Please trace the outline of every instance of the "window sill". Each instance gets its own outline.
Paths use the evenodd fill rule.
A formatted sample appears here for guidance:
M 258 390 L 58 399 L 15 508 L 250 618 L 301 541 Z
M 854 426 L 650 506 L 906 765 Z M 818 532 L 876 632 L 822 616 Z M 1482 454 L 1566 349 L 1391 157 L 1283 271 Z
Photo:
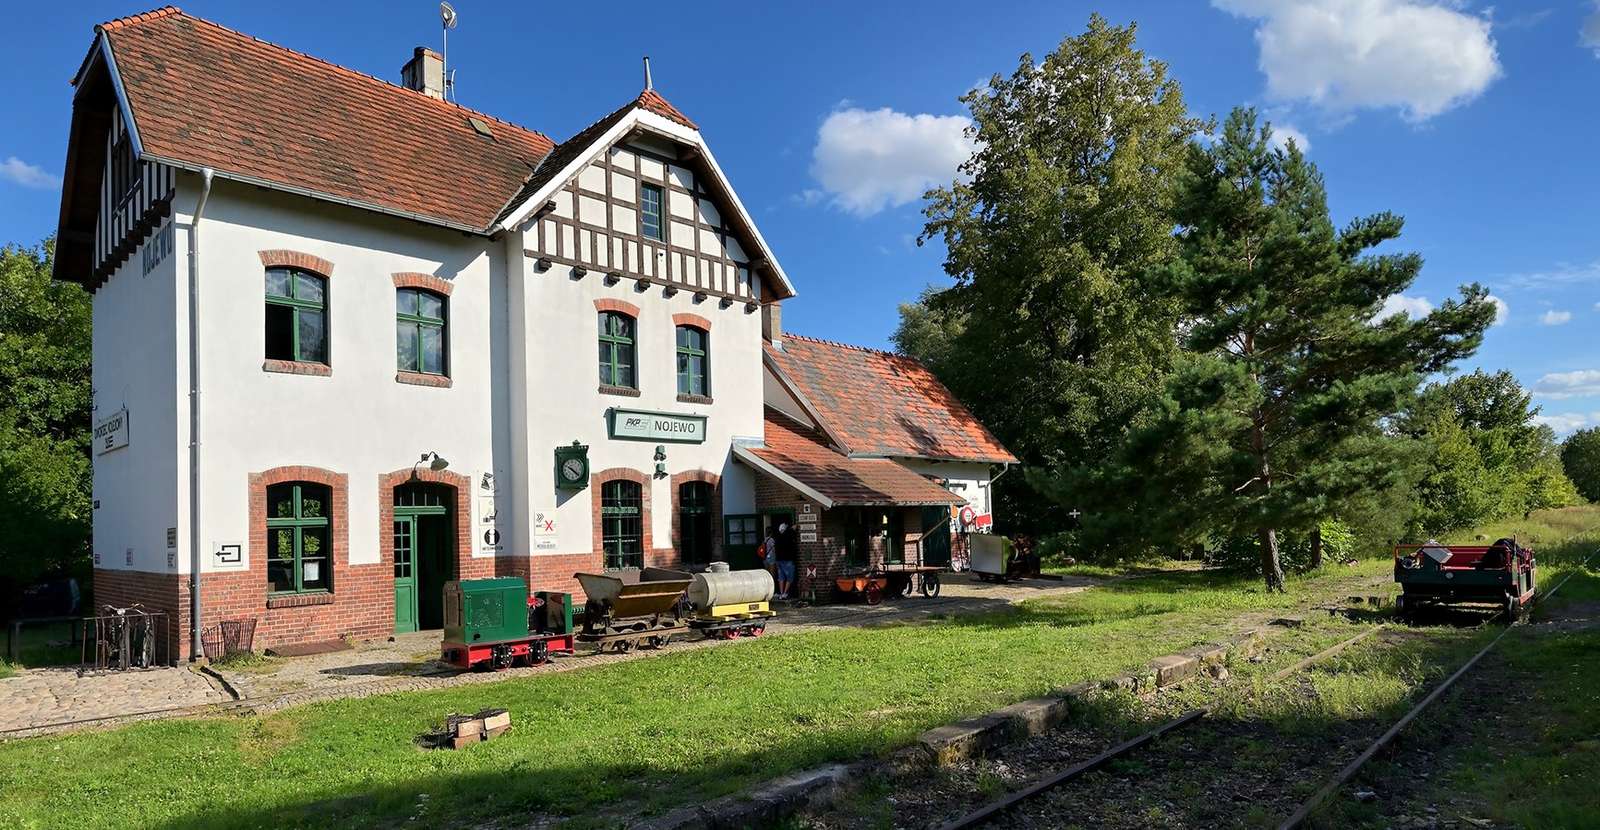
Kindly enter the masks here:
M 639 390 L 635 388 L 606 385 L 603 384 L 598 387 L 598 393 L 603 394 L 637 398 L 641 394 Z
M 323 363 L 274 359 L 266 359 L 263 364 L 262 369 L 267 372 L 326 377 L 331 375 L 331 366 Z
M 682 403 L 699 404 L 710 405 L 714 403 L 712 396 L 704 395 L 678 394 L 676 400 Z
M 396 373 L 396 381 L 403 384 L 440 388 L 452 388 L 452 380 L 449 376 L 405 371 L 401 371 Z
M 266 605 L 268 609 L 328 605 L 335 603 L 335 596 L 330 592 L 320 592 L 318 593 L 292 594 L 268 595 Z

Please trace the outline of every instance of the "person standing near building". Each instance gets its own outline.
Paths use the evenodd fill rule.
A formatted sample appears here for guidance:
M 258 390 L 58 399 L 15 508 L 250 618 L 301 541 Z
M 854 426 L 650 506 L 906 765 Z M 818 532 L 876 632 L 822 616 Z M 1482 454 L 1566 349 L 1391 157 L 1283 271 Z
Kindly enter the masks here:
M 780 523 L 777 539 L 777 568 L 778 598 L 787 600 L 795 578 L 798 553 L 798 541 L 795 529 L 786 523 Z
M 763 541 L 758 549 L 758 555 L 761 561 L 761 567 L 766 570 L 772 575 L 775 586 L 777 581 L 777 558 L 776 551 L 777 545 L 775 537 L 778 532 L 776 528 L 768 525 Z

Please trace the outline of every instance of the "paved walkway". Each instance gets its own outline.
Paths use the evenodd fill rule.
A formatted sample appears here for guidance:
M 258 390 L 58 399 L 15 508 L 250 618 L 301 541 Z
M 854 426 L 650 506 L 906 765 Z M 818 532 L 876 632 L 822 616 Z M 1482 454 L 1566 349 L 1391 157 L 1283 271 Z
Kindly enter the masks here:
M 215 678 L 189 666 L 78 677 L 73 669 L 29 669 L 0 682 L 0 737 L 16 737 L 128 720 L 220 711 L 271 711 L 314 701 L 499 680 L 554 671 L 563 671 L 699 648 L 735 645 L 742 641 L 678 640 L 663 649 L 601 655 L 582 652 L 547 665 L 489 673 L 464 673 L 439 662 L 439 631 L 400 634 L 388 642 L 367 642 L 352 650 L 308 657 L 275 659 L 242 670 L 217 668 Z M 1028 580 L 1002 584 L 982 583 L 965 574 L 945 575 L 943 594 L 936 598 L 915 597 L 869 606 L 858 603 L 812 606 L 778 605 L 779 616 L 768 626 L 767 636 L 833 628 L 902 623 L 1001 609 L 1023 599 L 1071 594 L 1097 585 L 1101 581 L 1073 576 L 1060 580 Z

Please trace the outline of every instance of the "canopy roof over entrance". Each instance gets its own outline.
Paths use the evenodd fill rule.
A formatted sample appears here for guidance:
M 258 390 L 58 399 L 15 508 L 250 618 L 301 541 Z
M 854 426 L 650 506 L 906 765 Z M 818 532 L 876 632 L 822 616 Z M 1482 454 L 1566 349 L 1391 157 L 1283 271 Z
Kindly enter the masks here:
M 880 458 L 850 458 L 830 448 L 819 433 L 769 407 L 765 412 L 765 446 L 760 448 L 735 447 L 736 458 L 775 478 L 828 508 L 836 506 L 882 506 L 959 505 L 964 500 L 925 477 L 892 460 Z

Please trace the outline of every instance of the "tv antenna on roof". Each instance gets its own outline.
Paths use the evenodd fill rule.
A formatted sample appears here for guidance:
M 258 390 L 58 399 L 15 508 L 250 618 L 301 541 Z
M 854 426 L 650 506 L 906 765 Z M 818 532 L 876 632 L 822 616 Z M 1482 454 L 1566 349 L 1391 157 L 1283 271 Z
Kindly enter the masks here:
M 441 59 L 445 98 L 449 97 L 455 86 L 452 73 L 448 66 L 448 31 L 455 28 L 458 22 L 458 14 L 449 2 L 440 2 L 439 7 L 443 31 L 443 47 Z

